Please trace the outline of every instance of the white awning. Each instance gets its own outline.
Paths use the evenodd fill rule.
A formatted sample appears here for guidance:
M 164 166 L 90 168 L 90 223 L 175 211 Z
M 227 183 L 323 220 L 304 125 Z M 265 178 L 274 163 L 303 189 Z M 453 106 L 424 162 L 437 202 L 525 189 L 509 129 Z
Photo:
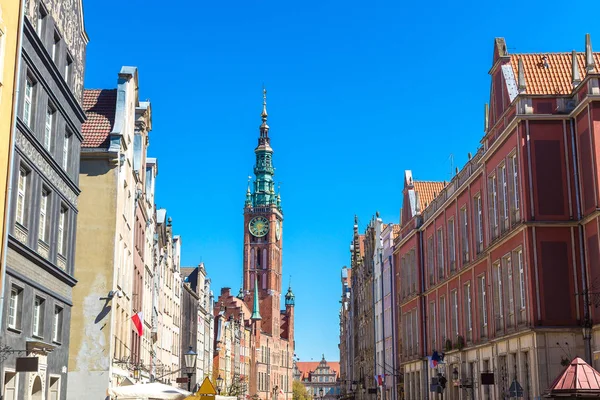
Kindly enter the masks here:
M 118 398 L 118 400 L 180 400 L 192 394 L 191 393 L 181 389 L 156 382 L 152 383 L 144 384 L 138 384 L 126 386 L 115 387 L 109 389 L 109 395 L 113 398 Z

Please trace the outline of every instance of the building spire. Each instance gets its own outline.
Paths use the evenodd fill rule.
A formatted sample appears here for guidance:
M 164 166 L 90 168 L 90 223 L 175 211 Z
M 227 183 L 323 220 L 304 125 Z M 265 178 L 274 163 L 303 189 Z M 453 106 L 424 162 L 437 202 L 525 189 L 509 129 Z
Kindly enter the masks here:
M 581 76 L 579 70 L 578 62 L 577 58 L 577 54 L 575 50 L 573 50 L 572 53 L 572 84 L 573 88 L 576 88 L 581 82 Z
M 261 115 L 262 123 L 260 127 L 260 133 L 259 146 L 262 142 L 261 141 L 266 139 L 267 144 L 268 142 L 268 135 L 269 127 L 267 123 L 267 119 L 268 115 L 266 107 L 267 103 L 267 91 L 265 87 L 263 85 L 263 109 Z
M 585 45 L 586 65 L 586 69 L 587 73 L 594 72 L 595 68 L 595 64 L 594 57 L 592 49 L 591 38 L 589 33 L 587 33 L 585 39 Z
M 526 91 L 526 83 L 524 73 L 524 67 L 522 58 L 520 57 L 518 61 L 518 89 L 519 93 L 522 93 Z
M 256 275 L 255 278 L 254 291 L 253 308 L 251 318 L 251 320 L 261 320 L 262 318 L 260 314 L 259 305 L 259 304 L 258 281 Z

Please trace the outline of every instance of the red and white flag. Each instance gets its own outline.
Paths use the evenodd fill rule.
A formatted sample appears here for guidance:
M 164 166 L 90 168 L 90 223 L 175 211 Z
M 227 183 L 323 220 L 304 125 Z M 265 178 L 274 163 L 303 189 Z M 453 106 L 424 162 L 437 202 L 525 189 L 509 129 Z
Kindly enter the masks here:
M 136 329 L 139 336 L 141 337 L 143 334 L 143 312 L 138 312 L 132 316 L 132 321 Z

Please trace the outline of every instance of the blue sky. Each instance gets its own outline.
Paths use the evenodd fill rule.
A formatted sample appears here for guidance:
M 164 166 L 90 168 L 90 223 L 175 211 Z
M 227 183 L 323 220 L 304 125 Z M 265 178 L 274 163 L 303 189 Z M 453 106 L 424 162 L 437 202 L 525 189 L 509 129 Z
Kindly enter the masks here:
M 152 100 L 153 120 L 149 153 L 160 160 L 156 203 L 171 215 L 176 233 L 182 236 L 184 265 L 194 265 L 203 260 L 213 281 L 215 293 L 224 285 L 237 290 L 241 284 L 243 224 L 242 212 L 248 175 L 252 172 L 260 118 L 263 84 L 267 85 L 270 133 L 277 179 L 281 184 L 284 225 L 283 275 L 291 278 L 296 298 L 296 354 L 303 360 L 338 359 L 338 317 L 341 267 L 348 264 L 354 213 L 358 215 L 361 232 L 377 210 L 386 222 L 399 222 L 403 170 L 411 169 L 416 180 L 447 180 L 454 166 L 461 166 L 478 145 L 483 128 L 483 105 L 487 100 L 494 37 L 505 36 L 509 53 L 584 50 L 584 33 L 589 33 L 600 52 L 600 27 L 591 16 L 598 15 L 600 4 L 587 3 L 586 9 L 564 1 L 522 2 L 431 2 L 314 0 L 294 1 L 251 0 L 162 2 L 158 0 L 84 0 L 85 22 L 90 41 L 87 49 L 86 88 L 114 88 L 120 66 L 131 65 L 139 67 L 140 98 Z

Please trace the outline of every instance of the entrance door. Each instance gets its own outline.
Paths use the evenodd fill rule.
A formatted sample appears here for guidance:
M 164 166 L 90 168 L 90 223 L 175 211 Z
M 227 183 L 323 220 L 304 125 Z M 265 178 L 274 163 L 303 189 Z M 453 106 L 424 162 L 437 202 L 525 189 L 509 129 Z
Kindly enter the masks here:
M 32 388 L 31 395 L 31 400 L 43 400 L 42 382 L 40 377 L 38 376 L 37 376 L 34 381 Z

